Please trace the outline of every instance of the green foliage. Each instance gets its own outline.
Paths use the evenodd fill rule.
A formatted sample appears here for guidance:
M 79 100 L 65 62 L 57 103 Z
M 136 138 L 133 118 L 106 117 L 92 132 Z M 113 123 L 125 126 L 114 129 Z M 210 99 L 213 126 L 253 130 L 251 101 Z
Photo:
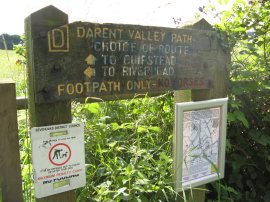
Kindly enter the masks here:
M 20 68 L 17 72 L 19 74 L 19 78 L 14 80 L 17 82 L 16 83 L 16 92 L 17 96 L 22 96 L 26 97 L 26 51 L 24 43 L 24 36 L 22 36 L 21 39 L 22 40 L 20 44 L 16 45 L 13 46 L 13 49 L 17 56 L 15 64 Z
M 0 49 L 5 50 L 13 50 L 14 45 L 17 45 L 21 43 L 22 41 L 19 35 L 11 35 L 7 34 L 4 34 L 0 35 Z
M 25 49 L 23 45 L 24 44 L 21 44 L 13 47 L 15 51 L 5 50 L 0 50 L 0 78 L 10 78 L 14 80 L 16 84 L 16 95 L 19 96 L 25 96 L 26 92 L 26 81 L 25 74 L 26 76 L 25 67 L 25 58 L 24 53 Z
M 172 93 L 153 98 L 149 98 L 118 101 L 83 104 L 73 103 L 73 122 L 82 121 L 86 123 L 85 149 L 86 153 L 87 185 L 83 188 L 77 190 L 78 201 L 175 201 L 178 196 L 172 189 L 172 168 L 173 98 Z M 208 190 L 207 201 L 231 201 L 240 202 L 259 201 L 266 202 L 270 201 L 270 165 L 270 107 L 269 102 L 270 80 L 270 37 L 269 33 L 270 19 L 270 2 L 259 0 L 246 1 L 242 0 L 237 0 L 232 10 L 216 15 L 224 17 L 217 28 L 227 34 L 232 57 L 232 62 L 228 69 L 230 73 L 229 106 L 228 119 L 225 179 L 208 185 Z M 17 82 L 17 95 L 24 95 L 26 86 L 25 85 L 24 71 L 25 51 L 23 45 L 19 45 L 15 47 L 16 54 L 20 55 L 19 60 L 14 58 L 13 52 L 0 50 L 0 57 L 6 60 L 0 60 L 0 68 L 1 77 L 15 78 Z M 20 114 L 19 118 L 23 187 L 25 201 L 30 201 L 34 198 L 31 177 L 31 161 L 29 139 L 27 132 L 26 115 Z M 214 6 L 200 8 L 205 15 L 209 11 L 214 12 Z M 220 0 L 219 3 L 228 3 L 228 0 Z M 16 59 L 19 66 L 13 66 Z
M 269 181 L 270 175 L 269 159 L 270 153 L 270 117 L 269 113 L 270 111 L 269 98 L 270 90 L 269 86 L 270 70 L 269 60 L 270 48 L 270 37 L 269 32 L 270 20 L 270 2 L 266 1 L 258 1 L 254 0 L 249 2 L 238 0 L 234 5 L 233 9 L 224 13 L 222 23 L 216 27 L 227 33 L 231 50 L 232 62 L 229 68 L 230 76 L 230 82 L 228 122 L 227 141 L 226 168 L 226 173 L 222 185 L 222 201 L 270 201 L 270 196 L 268 193 L 270 185 Z M 212 189 L 218 185 L 212 185 Z
M 20 156 L 21 164 L 22 184 L 23 197 L 24 201 L 34 201 L 34 188 L 32 178 L 32 168 L 31 153 L 31 149 L 30 138 L 28 130 L 28 124 L 27 120 L 28 120 L 27 110 L 19 110 L 18 112 L 17 110 L 18 124 L 19 136 Z
M 10 78 L 14 80 L 16 84 L 16 96 L 26 96 L 26 81 L 25 74 L 26 76 L 25 63 L 25 48 L 23 44 L 14 45 L 14 51 L 6 50 L 0 50 L 0 78 Z M 29 137 L 27 119 L 27 110 L 22 110 L 18 111 L 17 110 L 19 137 L 20 152 L 22 175 L 22 181 L 23 195 L 24 201 L 34 201 L 34 191 L 32 179 L 32 173 L 31 150 L 30 139 Z
M 154 98 L 145 97 L 144 99 L 137 99 L 96 103 L 86 104 L 82 105 L 74 104 L 73 111 L 75 121 L 86 121 L 85 145 L 87 172 L 87 186 L 78 191 L 78 201 L 175 201 L 176 195 L 173 190 L 172 175 L 172 140 L 173 126 L 172 121 L 173 117 L 173 98 L 172 93 Z

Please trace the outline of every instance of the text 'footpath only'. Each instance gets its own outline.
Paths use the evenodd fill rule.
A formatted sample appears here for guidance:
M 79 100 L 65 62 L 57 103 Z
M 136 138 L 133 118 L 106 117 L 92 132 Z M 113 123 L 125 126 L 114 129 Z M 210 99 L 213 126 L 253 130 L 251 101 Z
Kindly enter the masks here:
M 208 89 L 212 87 L 212 70 L 217 66 L 215 56 L 218 47 L 217 38 L 215 32 L 207 30 L 177 29 L 134 25 L 104 24 L 97 24 L 86 22 L 75 22 L 54 29 L 48 32 L 45 37 L 38 37 L 34 39 L 35 88 L 36 94 L 36 103 L 44 103 L 77 98 L 96 97 L 107 100 L 118 98 L 131 98 L 136 94 L 148 93 L 150 95 L 155 95 L 163 93 L 169 90 L 190 89 Z M 35 54 L 35 49 L 39 49 L 38 54 Z

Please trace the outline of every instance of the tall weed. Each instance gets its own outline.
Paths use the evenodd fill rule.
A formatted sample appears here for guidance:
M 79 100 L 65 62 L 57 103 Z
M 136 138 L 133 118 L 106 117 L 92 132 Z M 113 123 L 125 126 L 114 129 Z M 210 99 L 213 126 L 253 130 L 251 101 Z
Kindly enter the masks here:
M 176 195 L 173 190 L 172 175 L 172 158 L 173 112 L 173 95 L 169 93 L 155 98 L 146 97 L 142 99 L 137 99 L 117 101 L 94 103 L 80 105 L 75 103 L 73 108 L 74 120 L 86 122 L 85 144 L 87 171 L 87 186 L 77 191 L 79 201 L 175 201 Z
M 270 114 L 269 100 L 270 90 L 270 67 L 269 63 L 270 47 L 269 27 L 270 1 L 250 1 L 236 0 L 232 9 L 224 13 L 222 21 L 216 28 L 226 32 L 230 46 L 232 59 L 231 65 L 228 68 L 230 75 L 230 80 L 228 116 L 227 144 L 225 177 L 221 185 L 221 199 L 224 201 L 243 201 L 248 202 L 259 201 L 266 202 L 270 201 L 270 193 L 269 195 L 270 184 L 269 180 L 270 176 L 270 149 Z M 214 192 L 208 196 L 210 202 L 217 199 Z M 208 187 L 216 191 L 217 185 L 214 183 Z

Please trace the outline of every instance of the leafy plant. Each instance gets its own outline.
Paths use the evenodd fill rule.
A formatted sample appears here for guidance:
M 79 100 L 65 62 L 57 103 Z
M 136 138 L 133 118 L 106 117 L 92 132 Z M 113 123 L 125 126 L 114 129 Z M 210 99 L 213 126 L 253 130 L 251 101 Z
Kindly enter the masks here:
M 171 92 L 159 97 L 127 100 L 84 104 L 73 103 L 73 121 L 82 121 L 86 123 L 85 147 L 86 151 L 87 185 L 83 188 L 77 190 L 77 201 L 176 201 L 180 196 L 174 192 L 172 178 L 172 152 L 173 118 L 173 97 Z M 249 1 L 237 0 L 232 10 L 216 15 L 223 19 L 216 28 L 227 34 L 232 57 L 232 63 L 228 68 L 230 75 L 229 103 L 227 137 L 227 145 L 225 179 L 208 185 L 208 190 L 207 201 L 270 201 L 269 189 L 270 167 L 270 143 L 269 124 L 270 120 L 269 95 L 270 85 L 269 81 L 270 75 L 269 65 L 270 43 L 269 27 L 270 1 L 256 0 Z M 27 126 L 23 115 L 19 117 L 21 154 L 24 194 L 25 201 L 30 201 L 34 199 L 33 192 L 33 186 L 29 169 L 31 169 L 29 138 L 26 134 Z M 16 51 L 21 57 L 18 62 L 20 66 L 12 67 L 10 58 L 5 62 L 6 66 L 1 69 L 1 73 L 9 77 L 17 71 L 23 72 L 13 78 L 18 81 L 17 88 L 17 95 L 24 95 L 25 89 L 25 83 L 19 83 L 24 79 L 24 47 L 20 45 L 15 47 Z M 207 7 L 203 6 L 199 8 L 204 15 L 208 12 L 215 12 L 213 5 Z M 13 53 L 0 51 L 0 54 L 9 54 Z M 229 0 L 219 1 L 227 4 Z M 183 199 L 187 198 L 184 192 Z
M 267 1 L 247 1 L 238 0 L 230 11 L 224 12 L 222 22 L 216 27 L 227 33 L 231 50 L 232 62 L 229 68 L 230 76 L 230 80 L 228 121 L 227 138 L 226 171 L 225 179 L 222 182 L 222 201 L 270 201 L 270 196 L 267 191 L 270 187 L 269 178 L 269 155 L 270 136 L 269 129 L 269 114 L 270 110 L 269 105 L 269 89 L 270 68 L 269 64 L 270 44 L 269 25 L 270 3 Z M 218 185 L 214 184 L 210 188 L 212 189 Z M 209 198 L 217 198 L 210 195 Z
M 172 157 L 171 150 L 173 125 L 172 123 L 173 95 L 170 93 L 154 98 L 146 97 L 142 99 L 137 99 L 95 103 L 80 105 L 74 103 L 74 119 L 77 121 L 86 121 L 86 135 L 85 139 L 87 171 L 87 186 L 78 191 L 78 200 L 83 201 L 171 201 L 176 199 L 177 195 L 173 190 L 172 175 Z

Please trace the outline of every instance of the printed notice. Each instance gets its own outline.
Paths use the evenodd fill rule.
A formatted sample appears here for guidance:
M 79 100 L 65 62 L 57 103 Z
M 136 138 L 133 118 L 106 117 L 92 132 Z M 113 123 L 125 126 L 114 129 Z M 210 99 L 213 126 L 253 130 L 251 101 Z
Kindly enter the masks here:
M 86 182 L 85 165 L 84 136 L 84 123 L 70 123 L 72 124 L 55 125 L 43 127 L 35 127 L 31 129 L 31 135 L 32 153 L 33 165 L 34 181 L 36 196 L 37 198 L 41 198 L 85 186 Z
M 191 181 L 197 180 L 217 173 L 219 158 L 220 132 L 221 118 L 221 112 L 219 106 L 218 108 L 211 108 L 194 111 L 190 111 L 184 112 L 183 135 L 183 151 L 182 178 L 183 186 L 187 185 L 191 183 Z

